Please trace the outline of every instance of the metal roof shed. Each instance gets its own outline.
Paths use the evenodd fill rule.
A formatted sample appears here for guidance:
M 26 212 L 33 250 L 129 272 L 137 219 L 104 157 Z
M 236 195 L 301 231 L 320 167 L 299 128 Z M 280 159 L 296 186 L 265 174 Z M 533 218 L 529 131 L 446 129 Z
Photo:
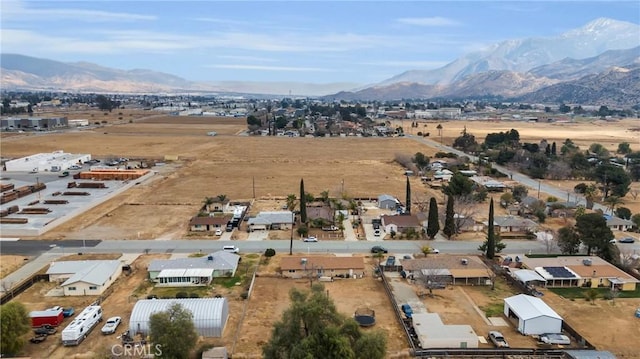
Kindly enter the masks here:
M 160 299 L 140 300 L 136 302 L 130 317 L 129 328 L 135 333 L 149 334 L 149 320 L 151 315 L 158 312 L 166 311 L 172 304 L 177 303 L 181 305 L 192 313 L 194 326 L 199 335 L 205 337 L 222 337 L 228 316 L 228 303 L 226 298 L 191 298 L 189 299 Z
M 504 315 L 508 318 L 518 318 L 517 330 L 524 335 L 534 335 L 546 333 L 560 333 L 562 328 L 562 318 L 543 301 L 539 298 L 523 294 L 521 294 L 504 299 Z

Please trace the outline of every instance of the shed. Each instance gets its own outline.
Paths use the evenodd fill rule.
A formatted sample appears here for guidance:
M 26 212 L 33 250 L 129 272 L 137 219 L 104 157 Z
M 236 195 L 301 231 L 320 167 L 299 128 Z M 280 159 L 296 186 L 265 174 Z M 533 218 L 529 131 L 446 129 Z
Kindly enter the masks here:
M 192 313 L 194 326 L 198 335 L 205 337 L 222 337 L 228 316 L 228 303 L 226 298 L 191 298 L 187 299 L 160 299 L 140 300 L 136 302 L 130 317 L 129 328 L 135 333 L 140 333 L 146 336 L 149 332 L 149 319 L 152 314 L 167 310 L 172 304 L 177 303 L 181 305 Z
M 532 282 L 535 284 L 542 284 L 542 285 L 546 284 L 546 279 L 533 270 L 525 269 L 521 269 L 513 272 L 513 276 L 519 281 L 525 284 Z
M 562 318 L 542 300 L 539 298 L 523 294 L 515 295 L 504 299 L 504 315 L 508 318 L 515 318 L 517 322 L 517 330 L 524 335 L 537 335 L 545 333 L 560 333 L 562 329 Z
M 397 208 L 400 204 L 399 202 L 394 196 L 386 194 L 383 194 L 378 196 L 378 207 L 381 209 L 391 209 L 393 210 Z
M 478 336 L 470 325 L 446 325 L 441 321 L 440 316 L 436 313 L 414 313 L 412 316 L 412 322 L 421 348 L 478 348 Z

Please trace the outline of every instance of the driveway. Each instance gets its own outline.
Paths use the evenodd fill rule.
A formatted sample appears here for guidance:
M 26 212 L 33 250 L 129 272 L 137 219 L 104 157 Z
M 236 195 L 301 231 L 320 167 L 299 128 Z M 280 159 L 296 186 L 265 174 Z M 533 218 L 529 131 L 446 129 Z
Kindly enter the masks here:
M 268 239 L 269 232 L 265 230 L 266 231 L 258 231 L 250 232 L 247 238 L 247 241 L 262 241 Z

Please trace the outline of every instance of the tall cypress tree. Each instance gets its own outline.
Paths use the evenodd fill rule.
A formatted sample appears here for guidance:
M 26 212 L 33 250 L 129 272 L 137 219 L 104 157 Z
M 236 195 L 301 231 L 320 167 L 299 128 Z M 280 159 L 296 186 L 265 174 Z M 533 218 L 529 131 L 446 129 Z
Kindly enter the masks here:
M 445 216 L 445 220 L 443 232 L 449 240 L 454 235 L 456 231 L 454 217 L 454 201 L 453 196 L 448 196 Z
M 304 187 L 304 183 L 303 179 L 301 179 L 300 184 L 300 217 L 301 223 L 305 223 L 307 222 L 306 203 L 306 199 Z
M 488 221 L 488 233 L 487 237 L 486 256 L 489 259 L 493 259 L 495 255 L 495 250 L 496 244 L 494 226 L 494 209 L 493 198 L 491 198 L 490 203 Z
M 429 205 L 428 221 L 427 234 L 430 239 L 434 239 L 438 232 L 440 228 L 439 221 L 437 201 L 434 197 L 431 197 Z
M 410 184 L 408 176 L 407 175 L 406 182 L 406 214 L 411 214 L 411 191 Z

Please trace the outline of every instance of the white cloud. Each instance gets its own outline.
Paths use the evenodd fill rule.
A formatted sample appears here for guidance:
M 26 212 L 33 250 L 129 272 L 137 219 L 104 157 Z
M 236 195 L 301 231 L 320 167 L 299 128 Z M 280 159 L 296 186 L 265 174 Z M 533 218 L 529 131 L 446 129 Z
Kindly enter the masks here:
M 245 61 L 252 62 L 275 62 L 278 60 L 271 58 L 259 57 L 255 56 L 251 56 L 231 55 L 218 55 L 217 58 L 231 60 Z
M 434 27 L 447 26 L 457 26 L 461 24 L 457 21 L 451 19 L 443 17 L 422 17 L 418 18 L 400 18 L 396 21 L 403 24 L 411 25 L 420 26 Z
M 278 66 L 251 65 L 229 64 L 215 64 L 206 66 L 204 67 L 226 69 L 247 70 L 271 71 L 292 72 L 332 72 L 335 71 L 331 69 L 312 67 L 300 67 Z
M 157 19 L 157 16 L 122 12 L 114 12 L 91 10 L 72 8 L 40 8 L 30 7 L 29 3 L 21 1 L 2 1 L 2 21 L 6 23 L 8 21 L 18 21 L 22 23 L 26 21 L 48 21 L 69 20 L 91 22 L 107 22 L 111 21 L 116 22 L 148 21 Z
M 376 61 L 374 62 L 363 62 L 359 64 L 366 65 L 378 66 L 397 67 L 423 68 L 438 68 L 444 66 L 449 62 L 443 61 Z

